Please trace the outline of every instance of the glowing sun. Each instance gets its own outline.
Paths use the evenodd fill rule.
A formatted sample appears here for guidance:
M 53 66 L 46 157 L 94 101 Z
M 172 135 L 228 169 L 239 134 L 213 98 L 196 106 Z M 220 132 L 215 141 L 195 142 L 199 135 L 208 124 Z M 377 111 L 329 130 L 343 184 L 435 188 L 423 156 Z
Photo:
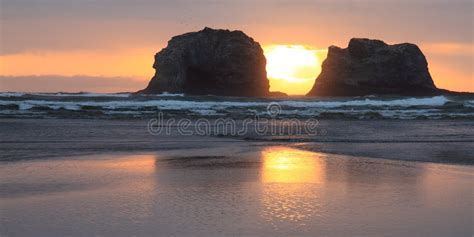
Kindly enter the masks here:
M 304 94 L 311 89 L 315 79 L 321 69 L 320 56 L 321 50 L 316 50 L 300 45 L 270 45 L 265 47 L 264 48 L 264 53 L 267 60 L 267 64 L 266 68 L 272 91 L 281 91 L 290 94 Z

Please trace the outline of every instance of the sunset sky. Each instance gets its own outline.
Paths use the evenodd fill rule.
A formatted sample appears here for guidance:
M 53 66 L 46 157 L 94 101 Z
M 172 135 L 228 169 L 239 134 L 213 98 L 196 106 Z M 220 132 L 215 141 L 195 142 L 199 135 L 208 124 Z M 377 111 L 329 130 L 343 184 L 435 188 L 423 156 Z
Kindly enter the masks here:
M 154 54 L 163 48 L 172 36 L 187 32 L 200 30 L 206 26 L 243 31 L 261 44 L 269 62 L 268 75 L 271 80 L 271 90 L 282 91 L 292 94 L 303 94 L 310 90 L 320 70 L 320 65 L 325 58 L 328 45 L 346 47 L 351 37 L 377 38 L 389 43 L 411 42 L 419 45 L 428 60 L 429 68 L 436 85 L 441 88 L 459 91 L 474 91 L 474 8 L 472 0 L 239 0 L 137 0 L 133 1 L 117 0 L 2 0 L 0 11 L 0 91 L 32 91 L 41 92 L 64 91 L 73 92 L 82 91 L 105 92 L 134 91 L 144 88 L 154 73 L 152 66 Z

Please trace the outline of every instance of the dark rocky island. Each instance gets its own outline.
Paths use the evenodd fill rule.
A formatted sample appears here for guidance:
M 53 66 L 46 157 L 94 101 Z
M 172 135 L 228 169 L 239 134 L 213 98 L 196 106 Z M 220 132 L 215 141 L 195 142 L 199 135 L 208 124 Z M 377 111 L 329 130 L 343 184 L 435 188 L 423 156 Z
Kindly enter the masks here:
M 243 96 L 269 96 L 269 83 L 266 73 L 266 60 L 260 45 L 241 31 L 215 30 L 207 27 L 199 32 L 193 32 L 173 37 L 165 48 L 155 55 L 155 61 L 153 66 L 157 71 L 145 89 L 138 92 L 151 94 L 164 92 L 173 93 L 183 93 L 193 95 L 202 95 Z
M 331 46 L 328 51 L 327 59 L 323 62 L 321 74 L 317 78 L 315 84 L 312 89 L 308 94 L 310 96 L 347 96 L 382 95 L 391 94 L 417 96 L 434 95 L 442 93 L 436 88 L 428 70 L 427 60 L 421 51 L 416 45 L 407 43 L 393 45 L 389 45 L 380 40 L 360 39 L 355 38 L 350 40 L 348 48 L 344 49 L 335 46 Z

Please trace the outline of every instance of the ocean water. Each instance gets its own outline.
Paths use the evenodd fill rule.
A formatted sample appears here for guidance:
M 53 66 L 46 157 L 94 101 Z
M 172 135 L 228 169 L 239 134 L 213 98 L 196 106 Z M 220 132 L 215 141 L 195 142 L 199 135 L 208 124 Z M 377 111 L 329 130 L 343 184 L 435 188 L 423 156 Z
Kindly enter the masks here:
M 0 118 L 147 118 L 155 116 L 158 112 L 162 112 L 165 116 L 174 117 L 235 118 L 239 118 L 259 116 L 264 117 L 269 115 L 268 110 L 270 105 L 276 106 L 278 118 L 313 118 L 336 119 L 340 118 L 353 119 L 402 119 L 406 120 L 421 119 L 474 119 L 474 96 L 445 96 L 423 97 L 379 97 L 375 96 L 342 98 L 319 98 L 297 97 L 275 98 L 248 98 L 205 96 L 185 96 L 181 94 L 140 95 L 125 93 L 108 94 L 88 93 L 27 93 L 5 92 L 0 94 Z

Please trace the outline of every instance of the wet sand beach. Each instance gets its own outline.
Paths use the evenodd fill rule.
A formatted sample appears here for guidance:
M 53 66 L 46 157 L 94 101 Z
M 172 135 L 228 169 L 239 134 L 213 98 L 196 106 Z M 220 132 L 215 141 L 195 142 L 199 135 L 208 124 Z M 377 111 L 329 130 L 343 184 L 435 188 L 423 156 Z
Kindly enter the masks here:
M 470 166 L 463 166 L 377 159 L 312 152 L 280 146 L 241 144 L 237 145 L 187 149 L 135 154 L 109 154 L 69 157 L 51 160 L 39 160 L 3 163 L 0 168 L 1 178 L 1 228 L 3 236 L 230 236 L 463 236 L 472 235 L 473 207 L 473 188 L 474 169 Z
M 174 132 L 164 137 L 148 134 L 145 120 L 41 119 L 3 119 L 1 124 L 0 171 L 1 236 L 472 236 L 474 169 L 472 165 L 472 122 L 455 120 L 427 121 L 322 121 L 320 127 L 328 130 L 324 136 L 257 136 L 251 133 L 238 137 L 214 136 L 184 136 Z

